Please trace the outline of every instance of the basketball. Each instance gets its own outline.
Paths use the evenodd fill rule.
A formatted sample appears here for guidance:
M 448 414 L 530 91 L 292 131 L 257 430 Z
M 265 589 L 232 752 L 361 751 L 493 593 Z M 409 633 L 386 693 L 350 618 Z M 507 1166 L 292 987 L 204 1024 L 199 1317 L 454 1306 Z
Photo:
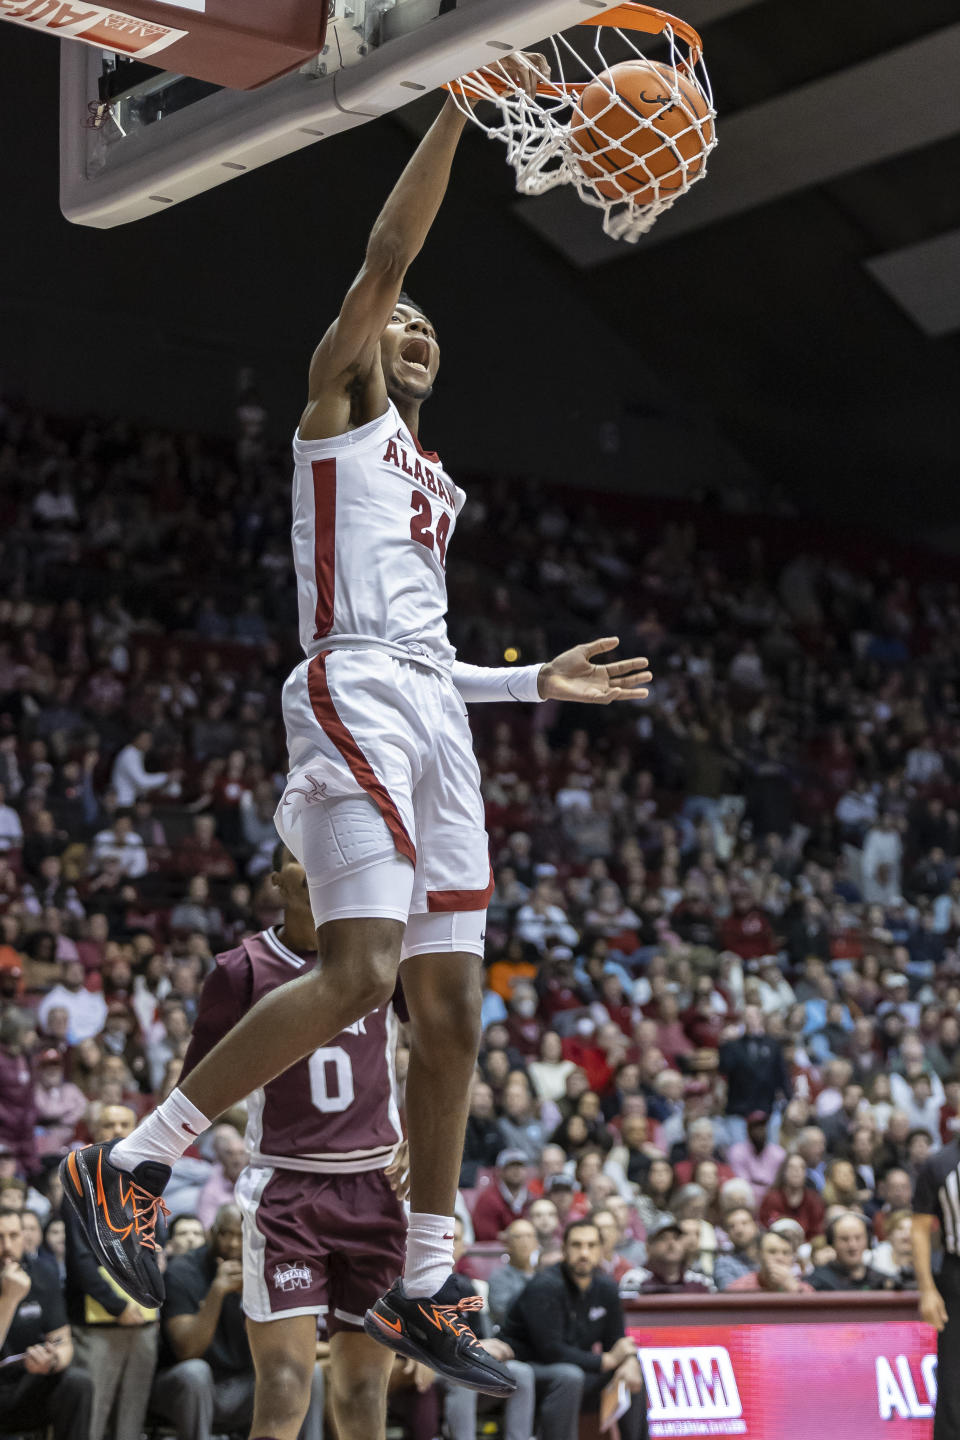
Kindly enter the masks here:
M 571 123 L 569 143 L 583 173 L 607 200 L 626 199 L 637 205 L 647 205 L 681 190 L 700 172 L 715 135 L 706 99 L 692 80 L 673 67 L 646 60 L 632 60 L 613 65 L 585 87 Z

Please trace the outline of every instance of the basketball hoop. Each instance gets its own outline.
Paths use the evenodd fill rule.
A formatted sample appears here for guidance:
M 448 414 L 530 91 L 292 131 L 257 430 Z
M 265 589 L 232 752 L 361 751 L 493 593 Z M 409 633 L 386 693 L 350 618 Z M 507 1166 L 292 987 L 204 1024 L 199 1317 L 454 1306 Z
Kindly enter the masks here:
M 584 202 L 603 211 L 603 230 L 614 239 L 636 242 L 674 202 L 706 174 L 708 156 L 716 146 L 715 111 L 699 35 L 691 26 L 664 12 L 629 0 L 579 23 L 568 35 L 556 34 L 548 41 L 551 78 L 538 85 L 534 99 L 516 89 L 500 60 L 468 73 L 446 87 L 460 109 L 494 139 L 504 142 L 520 194 L 538 195 L 560 185 L 572 185 Z M 642 35 L 660 37 L 665 50 L 662 59 L 647 58 L 635 37 Z M 477 113 L 470 101 L 486 99 L 497 105 L 497 117 Z

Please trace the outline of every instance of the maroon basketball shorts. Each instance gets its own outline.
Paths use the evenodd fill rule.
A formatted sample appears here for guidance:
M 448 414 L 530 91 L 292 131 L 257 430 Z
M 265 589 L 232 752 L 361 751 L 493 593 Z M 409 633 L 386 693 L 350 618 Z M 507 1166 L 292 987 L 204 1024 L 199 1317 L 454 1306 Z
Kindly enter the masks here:
M 325 1315 L 328 1333 L 362 1329 L 364 1313 L 389 1287 L 402 1271 L 406 1230 L 405 1213 L 382 1170 L 333 1175 L 249 1165 L 236 1184 L 236 1199 L 243 1215 L 243 1310 L 252 1320 L 262 1322 L 303 1314 Z

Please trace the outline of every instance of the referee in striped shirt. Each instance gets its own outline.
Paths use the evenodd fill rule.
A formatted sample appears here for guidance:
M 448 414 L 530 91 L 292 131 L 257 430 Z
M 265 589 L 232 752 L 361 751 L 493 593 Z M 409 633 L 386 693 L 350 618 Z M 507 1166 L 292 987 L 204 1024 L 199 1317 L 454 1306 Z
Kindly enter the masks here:
M 937 1399 L 932 1440 L 957 1440 L 960 1435 L 960 1140 L 953 1139 L 924 1163 L 917 1178 L 913 1204 L 912 1236 L 914 1263 L 920 1295 L 920 1308 L 923 1319 L 937 1330 Z M 944 1254 L 941 1268 L 935 1281 L 931 1267 L 931 1236 L 934 1220 L 939 1222 Z

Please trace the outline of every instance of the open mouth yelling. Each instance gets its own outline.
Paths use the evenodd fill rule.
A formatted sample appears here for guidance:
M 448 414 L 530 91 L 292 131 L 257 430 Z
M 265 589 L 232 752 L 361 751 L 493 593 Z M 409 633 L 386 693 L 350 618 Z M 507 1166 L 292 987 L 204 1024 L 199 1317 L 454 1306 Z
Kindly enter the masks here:
M 430 358 L 430 347 L 428 342 L 420 337 L 413 337 L 405 342 L 400 352 L 400 358 L 409 366 L 419 371 L 423 374 L 427 375 Z

